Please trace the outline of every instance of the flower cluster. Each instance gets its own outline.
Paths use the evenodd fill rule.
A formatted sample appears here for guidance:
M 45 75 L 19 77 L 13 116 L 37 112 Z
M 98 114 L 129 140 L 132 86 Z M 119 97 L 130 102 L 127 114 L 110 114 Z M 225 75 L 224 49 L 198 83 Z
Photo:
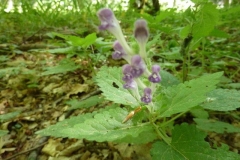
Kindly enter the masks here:
M 126 89 L 130 89 L 138 99 L 142 101 L 143 103 L 148 104 L 152 102 L 152 95 L 155 88 L 155 84 L 161 82 L 161 76 L 159 75 L 160 69 L 160 65 L 152 65 L 152 72 L 149 71 L 147 66 L 145 62 L 149 61 L 148 60 L 146 49 L 146 44 L 148 40 L 149 36 L 149 31 L 147 26 L 147 22 L 143 19 L 140 19 L 135 22 L 134 32 L 134 36 L 139 46 L 139 54 L 134 54 L 133 50 L 130 48 L 125 39 L 120 26 L 112 10 L 107 8 L 104 8 L 99 10 L 97 14 L 101 23 L 98 30 L 107 30 L 115 36 L 117 40 L 114 42 L 113 47 L 114 51 L 111 57 L 116 60 L 121 59 L 125 59 L 128 63 L 123 66 L 122 69 L 123 75 L 122 80 L 126 83 L 122 86 Z M 144 83 L 138 78 L 141 76 L 146 76 L 151 83 L 152 83 L 151 87 L 146 87 Z M 144 94 L 141 97 L 138 91 L 138 87 L 143 89 Z

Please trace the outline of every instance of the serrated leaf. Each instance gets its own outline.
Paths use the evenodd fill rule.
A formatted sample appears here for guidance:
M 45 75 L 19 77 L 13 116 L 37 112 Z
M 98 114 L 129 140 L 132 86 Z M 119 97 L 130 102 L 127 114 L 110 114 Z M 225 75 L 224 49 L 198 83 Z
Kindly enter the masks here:
M 205 102 L 201 105 L 203 108 L 218 111 L 230 111 L 235 110 L 240 107 L 240 91 L 235 90 L 223 89 L 216 89 L 207 94 L 207 98 Z
M 102 67 L 98 73 L 96 79 L 97 84 L 100 88 L 100 89 L 103 93 L 101 94 L 105 96 L 107 100 L 113 101 L 113 102 L 122 104 L 127 105 L 134 106 L 138 106 L 140 105 L 136 98 L 126 89 L 123 88 L 122 75 L 121 68 L 112 67 L 114 68 L 108 67 Z
M 81 108 L 88 108 L 94 106 L 99 103 L 103 102 L 104 98 L 103 100 L 103 97 L 97 96 L 93 96 L 89 98 L 84 100 L 80 101 L 76 99 L 73 99 L 66 102 L 66 104 L 71 105 L 71 106 L 68 110 L 76 109 Z
M 219 14 L 217 8 L 216 10 L 216 6 L 211 3 L 205 3 L 201 5 L 201 8 L 198 14 L 197 15 L 196 19 L 198 19 L 199 20 L 195 23 L 194 24 L 192 28 L 193 37 L 196 38 L 207 36 L 214 28 L 214 27 L 217 23 L 219 18 Z
M 240 128 L 234 126 L 228 123 L 222 122 L 219 121 L 206 119 L 194 118 L 194 120 L 197 124 L 197 128 L 198 128 L 202 130 L 208 131 L 212 131 L 218 133 L 223 133 L 225 132 L 230 133 L 234 133 L 239 132 L 240 134 Z
M 7 134 L 9 132 L 5 130 L 0 130 L 0 137 L 1 137 Z M 1 148 L 1 143 L 0 146 Z
M 37 134 L 44 135 L 48 135 L 60 137 L 65 137 L 81 139 L 84 138 L 88 140 L 93 140 L 101 142 L 106 141 L 110 141 L 125 142 L 130 143 L 135 142 L 136 138 L 141 144 L 141 141 L 146 142 L 146 140 L 141 136 L 147 136 L 149 132 L 153 132 L 150 139 L 151 141 L 156 138 L 156 134 L 154 134 L 154 129 L 150 123 L 146 123 L 135 125 L 132 124 L 131 121 L 123 124 L 122 121 L 129 112 L 125 109 L 118 107 L 111 106 L 103 110 L 99 113 L 95 114 L 93 118 L 88 118 L 83 121 L 77 122 L 74 119 L 74 123 L 69 121 L 65 122 L 61 122 L 60 121 L 61 125 L 57 124 L 57 127 L 53 126 L 41 131 L 38 131 Z
M 80 66 L 75 64 L 73 61 L 66 59 L 65 59 L 60 62 L 61 63 L 55 66 L 46 67 L 43 69 L 47 71 L 45 71 L 40 75 L 44 76 L 54 74 L 67 73 L 65 72 L 73 71 L 79 68 L 80 68 Z
M 153 144 L 151 151 L 152 159 L 155 160 L 193 160 L 224 160 L 228 159 L 229 160 L 233 160 L 239 157 L 239 155 L 233 152 L 226 151 L 226 150 L 222 148 L 218 148 L 217 150 L 213 149 L 211 149 L 210 145 L 203 139 L 208 135 L 204 132 L 197 130 L 195 126 L 184 123 L 184 124 L 179 125 L 175 126 L 173 131 L 172 134 L 172 139 L 171 146 L 170 146 L 163 142 L 159 142 L 159 141 Z
M 197 79 L 192 80 L 183 84 L 179 84 L 178 86 L 175 86 L 167 88 L 166 98 L 163 99 L 163 104 L 167 104 L 167 106 L 161 108 L 160 115 L 162 117 L 168 117 L 172 115 L 177 113 L 189 111 L 192 107 L 194 107 L 198 105 L 205 100 L 206 96 L 205 95 L 216 87 L 215 85 L 219 82 L 219 78 L 222 76 L 223 72 L 219 72 L 212 74 L 203 76 Z

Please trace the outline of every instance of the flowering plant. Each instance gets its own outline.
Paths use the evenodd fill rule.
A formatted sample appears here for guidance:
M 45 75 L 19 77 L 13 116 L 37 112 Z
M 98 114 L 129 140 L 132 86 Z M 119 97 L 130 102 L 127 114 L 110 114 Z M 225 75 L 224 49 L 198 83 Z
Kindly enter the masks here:
M 107 141 L 119 143 L 130 143 L 139 144 L 152 142 L 151 151 L 152 159 L 160 159 L 164 160 L 175 159 L 217 159 L 236 158 L 237 155 L 227 152 L 227 146 L 223 144 L 222 148 L 212 149 L 204 139 L 207 135 L 204 131 L 211 130 L 211 127 L 203 127 L 203 124 L 210 123 L 210 121 L 206 121 L 208 117 L 204 119 L 201 114 L 208 114 L 204 109 L 213 109 L 212 105 L 219 105 L 214 101 L 218 98 L 213 98 L 220 90 L 214 90 L 219 80 L 223 73 L 221 72 L 205 75 L 199 78 L 191 80 L 187 82 L 181 83 L 172 74 L 160 69 L 159 64 L 152 64 L 151 60 L 146 49 L 146 45 L 150 35 L 146 20 L 140 19 L 135 22 L 134 35 L 139 47 L 139 51 L 134 51 L 128 44 L 124 36 L 121 28 L 112 10 L 108 8 L 104 8 L 99 10 L 97 14 L 101 23 L 99 30 L 106 30 L 115 36 L 116 40 L 113 44 L 114 51 L 111 57 L 116 60 L 121 59 L 126 60 L 126 64 L 120 68 L 103 66 L 97 74 L 96 81 L 105 99 L 115 103 L 107 103 L 108 106 L 95 112 L 77 116 L 67 120 L 65 120 L 36 133 L 43 135 L 50 135 L 58 137 L 64 137 L 93 140 L 100 142 Z M 195 121 L 198 125 L 183 123 L 176 123 L 174 121 L 188 112 L 196 116 Z M 89 99 L 88 101 L 103 102 L 96 96 Z M 91 105 L 85 105 L 85 108 L 93 106 Z M 225 129 L 226 125 L 219 126 Z M 208 97 L 209 91 L 212 97 Z M 213 101 L 207 101 L 209 98 Z

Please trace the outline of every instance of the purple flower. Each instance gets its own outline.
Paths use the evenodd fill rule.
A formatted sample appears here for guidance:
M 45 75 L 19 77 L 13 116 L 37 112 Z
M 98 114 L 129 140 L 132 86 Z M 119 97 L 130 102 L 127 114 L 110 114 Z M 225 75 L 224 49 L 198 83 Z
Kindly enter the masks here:
M 146 68 L 145 64 L 141 57 L 142 56 L 136 55 L 134 55 L 131 60 L 131 64 L 132 68 L 131 72 L 133 77 L 136 78 L 141 76 L 144 72 Z
M 120 26 L 117 19 L 116 18 L 114 14 L 111 9 L 107 8 L 102 8 L 104 9 L 100 9 L 97 14 L 98 17 L 101 22 L 101 25 L 99 26 L 99 30 L 107 30 L 115 36 L 123 48 L 126 53 L 132 55 L 133 55 L 133 51 L 132 50 L 128 45 L 125 39 Z
M 126 82 L 132 80 L 133 78 L 131 71 L 132 71 L 132 66 L 130 64 L 126 64 L 122 67 L 122 71 L 124 75 L 122 79 L 122 80 Z
M 153 65 L 152 68 L 152 74 L 148 77 L 149 81 L 153 83 L 157 83 L 161 81 L 161 76 L 159 75 L 160 67 L 159 65 Z
M 112 58 L 116 60 L 123 58 L 125 55 L 126 57 L 126 53 L 120 43 L 116 40 L 113 45 L 114 50 L 115 50 L 112 55 Z
M 110 28 L 110 27 L 114 27 L 116 26 L 115 22 L 117 22 L 117 21 L 113 12 L 111 12 L 113 11 L 107 8 L 102 8 L 104 9 L 100 9 L 97 14 L 99 18 L 100 22 L 101 20 L 101 25 L 99 26 L 99 30 L 106 30 Z
M 146 43 L 148 41 L 149 33 L 147 25 L 147 23 L 144 19 L 140 19 L 135 22 L 134 36 L 138 42 L 142 44 L 142 43 Z
M 152 95 L 152 90 L 149 88 L 145 88 L 144 90 L 144 94 L 142 98 L 141 96 L 141 101 L 145 103 L 146 104 L 150 103 L 152 101 L 152 97 L 151 93 Z
M 133 80 L 135 79 L 129 79 L 131 80 L 127 81 L 126 82 L 123 86 L 125 89 L 137 89 L 137 83 Z

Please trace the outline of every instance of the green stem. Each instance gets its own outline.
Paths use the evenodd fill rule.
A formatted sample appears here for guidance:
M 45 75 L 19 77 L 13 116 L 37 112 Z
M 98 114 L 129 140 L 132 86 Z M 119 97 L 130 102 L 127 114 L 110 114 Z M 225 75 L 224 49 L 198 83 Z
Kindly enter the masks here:
M 188 71 L 188 67 L 190 66 L 189 62 L 190 58 L 189 51 L 189 46 L 191 42 L 193 37 L 192 37 L 190 33 L 184 40 L 181 46 L 181 48 L 180 52 L 183 58 L 183 81 L 184 83 L 187 79 Z
M 152 123 L 157 134 L 159 138 L 159 139 L 163 139 L 170 147 L 171 143 L 170 145 L 171 139 L 166 135 L 167 134 L 158 127 L 160 126 L 157 126 L 153 121 Z
M 187 112 L 183 112 L 179 114 L 169 120 L 161 125 L 161 127 L 165 127 L 165 126 L 173 121 L 181 116 Z

